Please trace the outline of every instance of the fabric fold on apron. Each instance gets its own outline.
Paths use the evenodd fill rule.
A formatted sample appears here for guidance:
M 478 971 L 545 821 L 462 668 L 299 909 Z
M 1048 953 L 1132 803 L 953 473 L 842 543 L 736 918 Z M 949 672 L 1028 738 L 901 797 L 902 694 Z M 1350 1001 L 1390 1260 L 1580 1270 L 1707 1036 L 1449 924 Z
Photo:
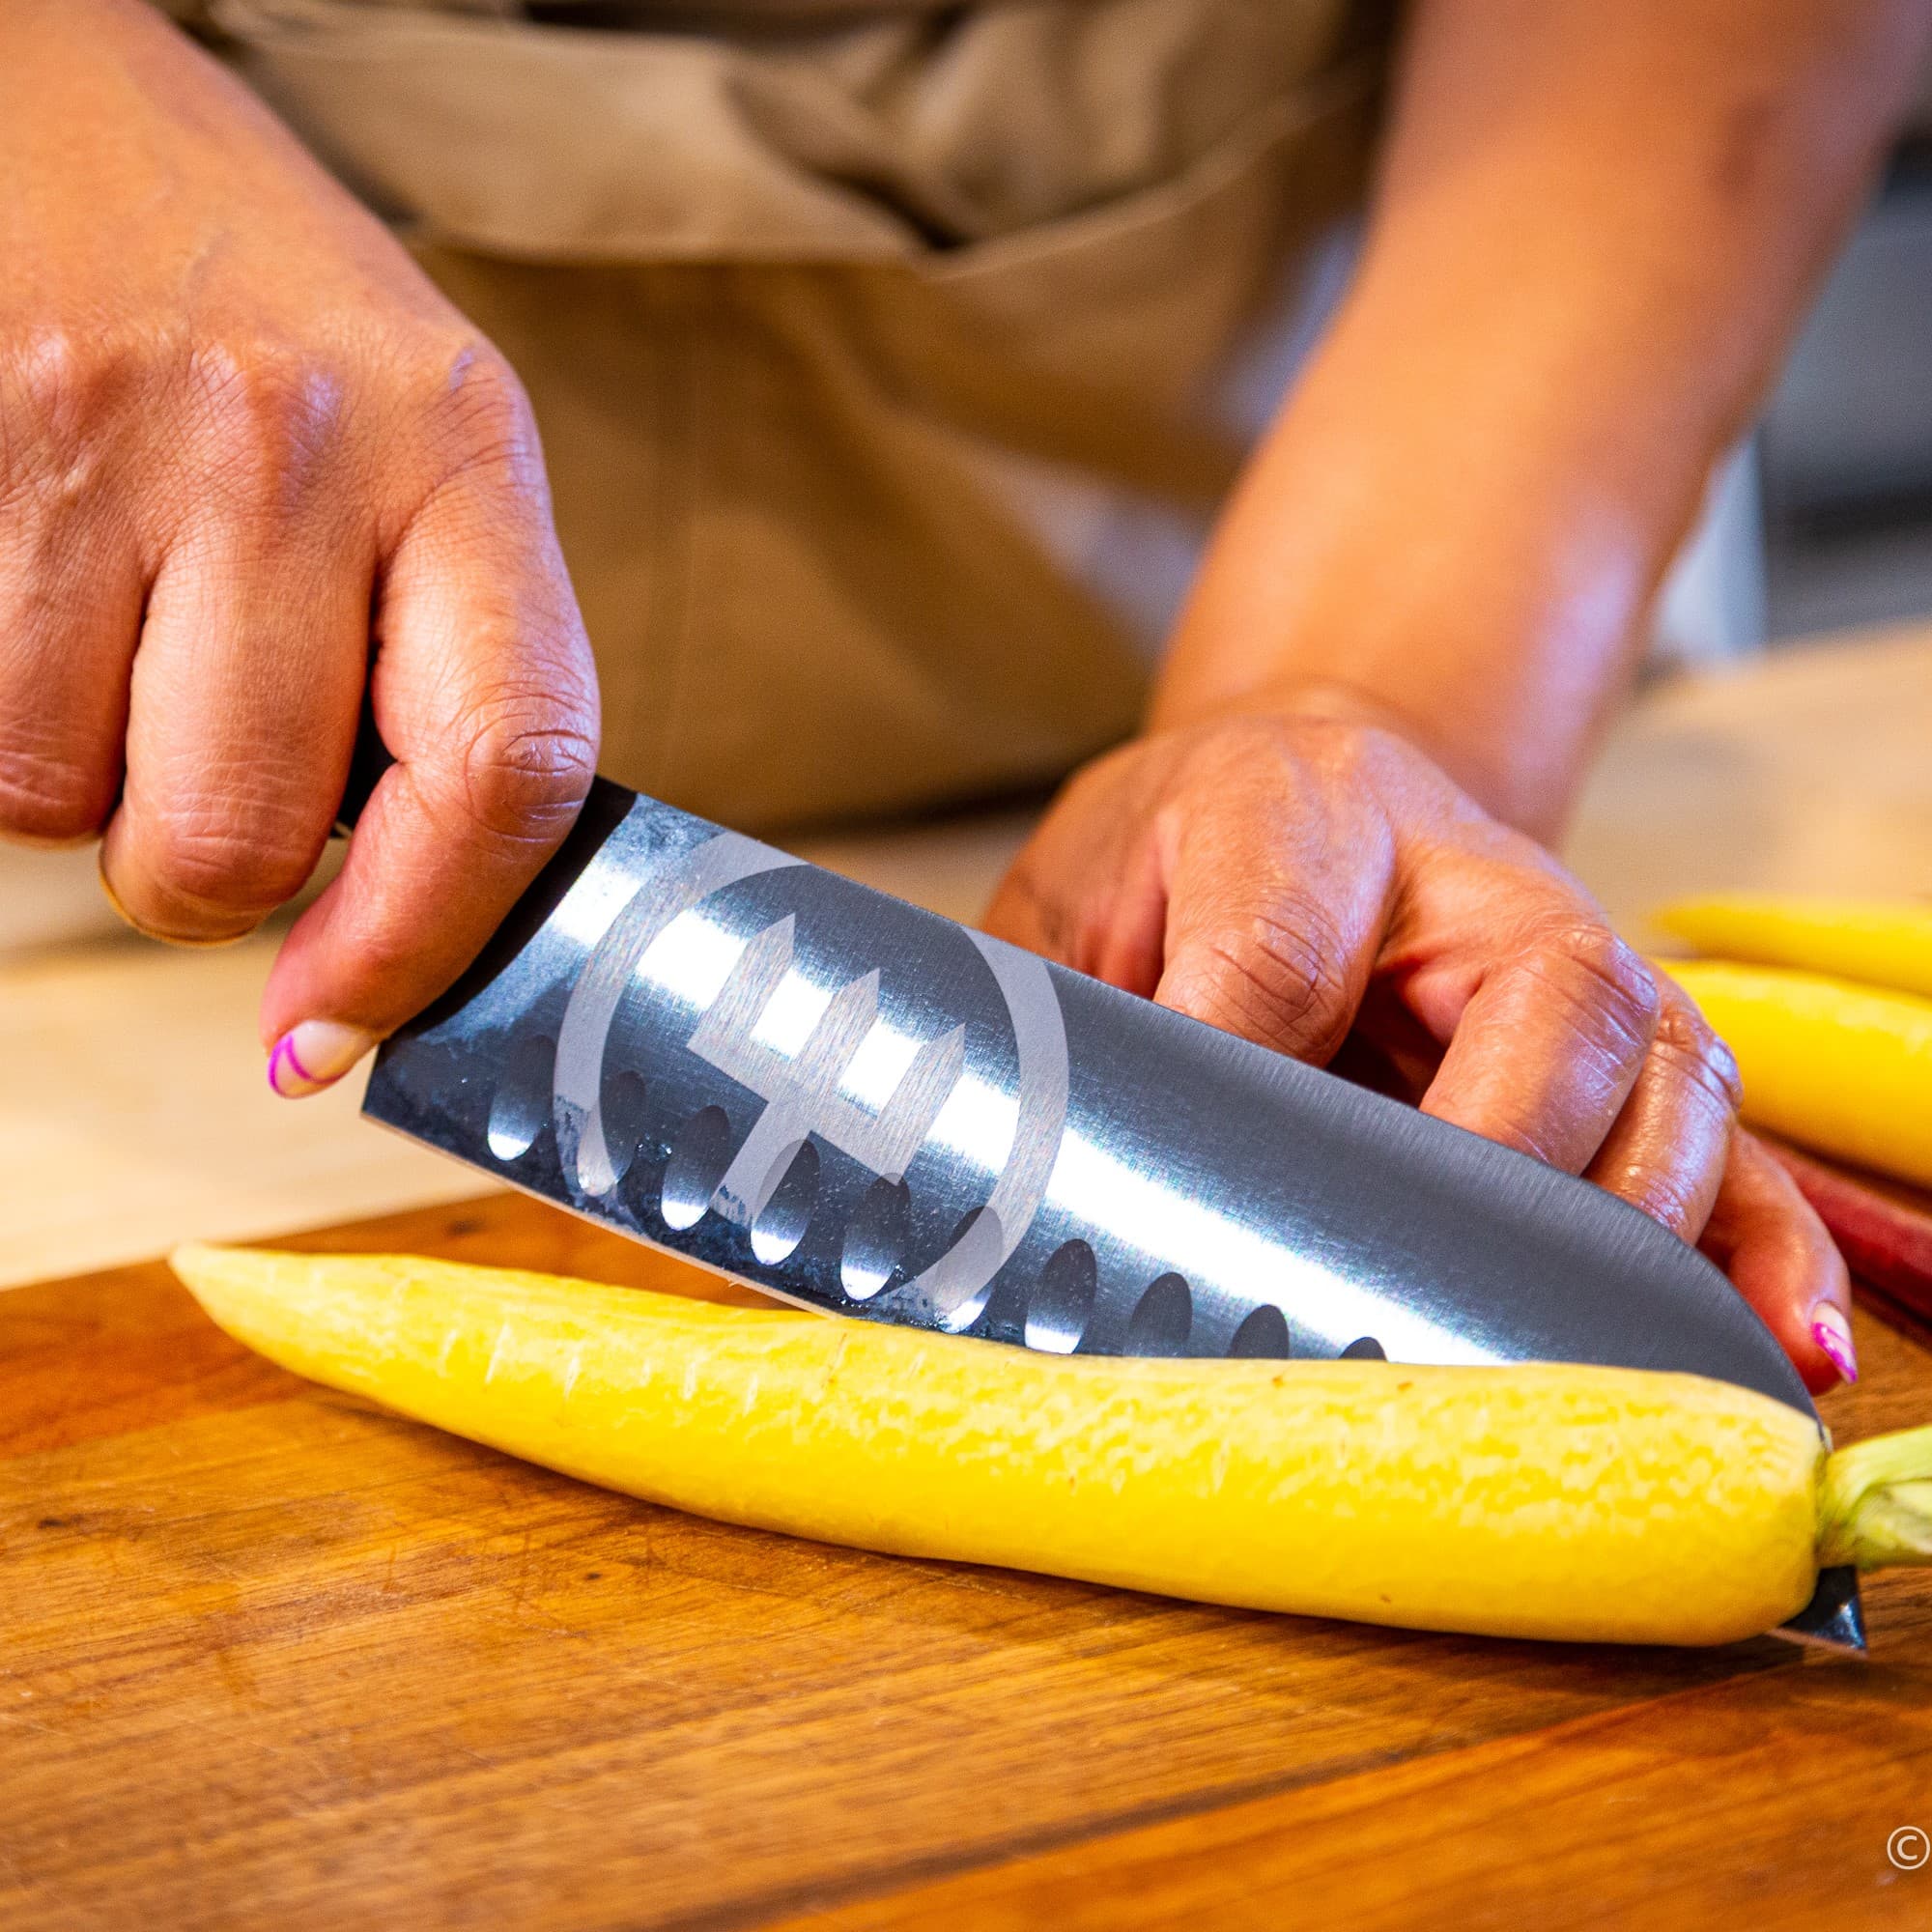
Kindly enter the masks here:
M 1311 299 L 1333 296 L 1321 244 L 1359 197 L 1388 43 L 1386 11 L 1335 0 L 1010 0 L 937 8 L 921 0 L 692 0 L 686 5 L 516 5 L 497 0 L 196 0 L 190 11 L 313 150 L 408 237 L 421 263 L 519 367 L 542 425 L 562 539 L 598 653 L 607 703 L 606 769 L 660 797 L 749 828 L 905 810 L 1049 781 L 1134 726 L 1149 670 L 1214 512 L 1307 334 Z

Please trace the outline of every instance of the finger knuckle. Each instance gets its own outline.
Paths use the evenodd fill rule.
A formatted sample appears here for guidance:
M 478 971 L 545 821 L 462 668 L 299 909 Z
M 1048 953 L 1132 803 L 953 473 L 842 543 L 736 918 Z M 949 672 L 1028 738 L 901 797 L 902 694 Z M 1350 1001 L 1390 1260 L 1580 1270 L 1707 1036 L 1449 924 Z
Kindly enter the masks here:
M 103 426 L 112 421 L 129 377 L 128 356 L 109 339 L 89 344 L 71 330 L 49 327 L 0 338 L 0 512 L 25 499 L 43 503 L 46 497 L 79 499 L 98 482 L 105 461 L 100 447 Z
M 455 475 L 493 468 L 520 477 L 541 463 L 534 413 L 522 382 L 506 358 L 481 338 L 469 338 L 443 350 L 421 380 L 427 392 L 428 429 L 445 474 Z
M 1240 755 L 1272 768 L 1299 766 L 1320 781 L 1337 788 L 1367 788 L 1385 781 L 1396 768 L 1414 760 L 1415 753 L 1388 727 L 1360 719 L 1313 711 L 1256 715 L 1240 721 L 1232 741 Z
M 1735 1115 L 1743 1100 L 1742 1079 L 1734 1054 L 1688 997 L 1673 987 L 1663 994 L 1651 1050 L 1683 1078 L 1702 1090 L 1726 1111 Z
M 224 789 L 174 798 L 153 814 L 149 836 L 144 841 L 148 874 L 155 888 L 172 904 L 229 920 L 265 916 L 301 890 L 319 855 L 317 837 L 292 807 L 249 798 L 243 790 Z
M 187 388 L 192 435 L 208 483 L 244 500 L 280 502 L 312 478 L 343 438 L 349 384 L 343 373 L 325 357 L 284 343 L 215 341 L 199 344 L 189 353 Z
M 1295 754 L 1331 782 L 1357 783 L 1379 752 L 1376 733 L 1354 722 L 1312 714 L 1274 722 L 1279 754 Z
M 1229 923 L 1191 943 L 1176 965 L 1191 1009 L 1228 1030 L 1273 1042 L 1298 1054 L 1325 1058 L 1341 1044 L 1351 1015 L 1346 946 L 1327 913 L 1314 901 L 1294 896 L 1277 899 L 1264 910 Z
M 1600 920 L 1566 916 L 1538 926 L 1528 947 L 1532 970 L 1577 1009 L 1581 1029 L 1592 1038 L 1618 1053 L 1641 1052 L 1653 1038 L 1662 1011 L 1662 994 L 1656 978 L 1639 954 Z
M 99 400 L 105 370 L 98 354 L 89 351 L 75 333 L 56 326 L 11 334 L 0 345 L 0 396 L 6 397 L 9 417 L 57 434 L 87 419 Z
M 596 739 L 584 723 L 585 712 L 573 695 L 548 688 L 498 691 L 474 704 L 464 724 L 461 769 L 466 811 L 471 825 L 492 838 L 510 842 L 550 841 L 565 831 L 582 803 L 594 776 Z
M 1678 1235 L 1687 1236 L 1696 1231 L 1708 1211 L 1710 1191 L 1696 1175 L 1672 1171 L 1655 1171 L 1630 1178 L 1622 1184 L 1610 1188 L 1653 1219 Z
M 112 809 L 114 778 L 104 761 L 92 761 L 51 752 L 0 747 L 0 835 L 36 843 L 59 844 L 79 842 L 97 835 Z

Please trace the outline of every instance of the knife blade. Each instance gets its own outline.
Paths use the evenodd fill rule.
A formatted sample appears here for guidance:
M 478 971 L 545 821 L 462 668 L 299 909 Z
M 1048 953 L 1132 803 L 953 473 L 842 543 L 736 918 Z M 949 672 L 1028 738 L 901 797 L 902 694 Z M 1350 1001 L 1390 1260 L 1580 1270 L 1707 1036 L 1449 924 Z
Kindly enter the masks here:
M 1598 1187 L 1393 1101 L 601 780 L 570 838 L 463 980 L 381 1049 L 364 1099 L 365 1116 L 569 1210 L 802 1306 L 1063 1352 L 1379 1358 L 1419 1364 L 1557 1360 L 1689 1372 L 1727 1379 L 1816 1415 L 1802 1381 L 1771 1333 L 1714 1266 L 1649 1218 Z M 1793 1633 L 1858 1648 L 1862 1639 L 1855 1572 L 1830 1572 Z

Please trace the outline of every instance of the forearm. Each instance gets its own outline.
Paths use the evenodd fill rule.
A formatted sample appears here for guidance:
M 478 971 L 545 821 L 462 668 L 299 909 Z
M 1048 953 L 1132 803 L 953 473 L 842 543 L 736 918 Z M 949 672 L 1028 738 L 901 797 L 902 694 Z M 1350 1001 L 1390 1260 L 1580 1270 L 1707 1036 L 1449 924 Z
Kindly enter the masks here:
M 1365 255 L 1348 301 L 1235 496 L 1176 639 L 1152 714 L 1159 725 L 1247 703 L 1323 702 L 1393 718 L 1498 814 L 1546 836 L 1559 823 L 1602 715 L 1626 676 L 1657 582 L 1694 514 L 1710 466 L 1746 425 L 1807 292 L 1856 204 L 1918 59 L 1929 22 L 1923 0 L 1636 0 L 1611 9 L 1551 0 L 1427 0 L 1413 12 Z

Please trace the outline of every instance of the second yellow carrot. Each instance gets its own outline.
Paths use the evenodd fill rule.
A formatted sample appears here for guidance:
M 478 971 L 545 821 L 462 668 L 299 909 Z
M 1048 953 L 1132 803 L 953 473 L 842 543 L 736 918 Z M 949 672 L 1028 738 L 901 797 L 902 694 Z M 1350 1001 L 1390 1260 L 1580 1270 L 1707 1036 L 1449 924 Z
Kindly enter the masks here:
M 1746 1121 L 1835 1157 L 1932 1187 L 1932 1000 L 1804 972 L 1717 961 L 1670 961 L 1667 966 L 1737 1055 L 1744 1086 Z
M 1730 960 L 1786 967 L 1932 997 L 1932 904 L 1738 894 L 1679 901 L 1651 915 L 1654 925 L 1705 954 Z

